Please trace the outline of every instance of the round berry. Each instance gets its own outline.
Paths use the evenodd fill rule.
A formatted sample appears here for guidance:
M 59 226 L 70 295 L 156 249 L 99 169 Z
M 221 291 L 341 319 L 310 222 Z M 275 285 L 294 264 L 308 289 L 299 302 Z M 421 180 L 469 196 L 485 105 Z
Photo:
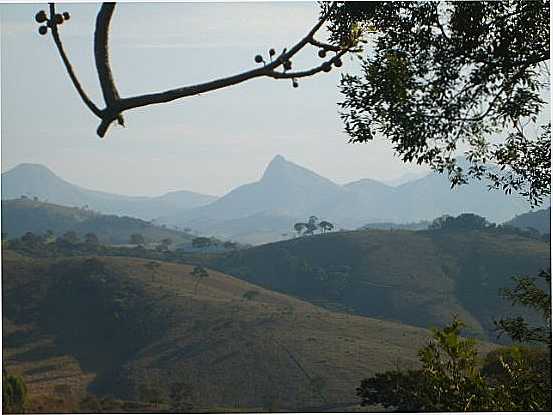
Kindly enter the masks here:
M 325 72 L 330 72 L 331 70 L 331 64 L 329 62 L 325 62 L 322 67 L 322 70 Z
M 263 62 L 263 59 L 261 55 L 256 55 L 255 58 L 254 57 L 256 63 L 260 63 Z
M 318 52 L 318 56 L 321 58 L 325 58 L 326 56 L 326 51 L 324 49 L 320 49 Z
M 273 48 L 272 47 L 269 51 L 269 55 L 272 56 L 274 56 L 276 53 L 275 49 Z
M 299 83 L 297 81 L 293 81 L 293 84 L 292 84 L 294 88 L 295 88 L 299 87 Z
M 55 20 L 56 24 L 62 24 L 64 21 L 63 16 L 60 14 L 56 14 L 55 16 Z
M 63 12 L 63 17 L 65 20 L 69 20 L 70 18 L 70 14 L 67 12 Z
M 45 26 L 40 26 L 38 30 L 39 34 L 44 35 L 48 34 L 47 33 L 47 27 Z
M 36 12 L 35 18 L 36 22 L 41 23 L 45 22 L 47 20 L 47 16 L 45 11 L 44 10 L 40 10 L 37 14 Z
M 335 67 L 341 67 L 343 63 L 342 60 L 338 58 L 338 60 L 337 58 L 334 62 Z

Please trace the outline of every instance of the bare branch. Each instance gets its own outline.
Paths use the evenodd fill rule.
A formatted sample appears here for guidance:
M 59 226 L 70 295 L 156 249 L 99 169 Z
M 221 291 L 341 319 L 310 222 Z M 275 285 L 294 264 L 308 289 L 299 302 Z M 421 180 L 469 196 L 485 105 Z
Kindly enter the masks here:
M 110 22 L 115 8 L 116 3 L 103 3 L 97 16 L 94 39 L 94 51 L 97 70 L 102 91 L 106 105 L 106 112 L 115 107 L 116 103 L 119 99 L 119 95 L 115 85 L 109 61 L 109 51 L 108 47 Z M 118 114 L 109 114 L 117 119 L 119 124 L 124 126 L 124 121 L 122 116 L 119 112 Z M 100 132 L 101 137 L 106 131 Z M 104 116 L 104 120 L 107 118 Z
M 84 91 L 78 79 L 66 54 L 62 44 L 56 22 L 55 3 L 49 3 L 50 21 L 50 26 L 52 37 L 64 64 L 70 78 L 79 95 L 85 104 L 94 114 L 100 118 L 102 118 L 102 112 L 92 101 Z
M 96 19 L 94 46 L 96 66 L 106 106 L 105 110 L 99 110 L 84 93 L 65 56 L 57 30 L 54 23 L 52 31 L 60 53 L 71 78 L 81 97 L 94 114 L 102 120 L 97 130 L 98 136 L 103 137 L 112 122 L 117 120 L 119 124 L 124 125 L 122 114 L 125 110 L 156 104 L 169 102 L 178 99 L 219 89 L 240 83 L 258 77 L 268 77 L 276 79 L 285 79 L 307 77 L 323 71 L 329 71 L 333 63 L 337 65 L 341 56 L 352 49 L 348 47 L 335 46 L 317 41 L 314 36 L 327 20 L 336 7 L 335 2 L 330 5 L 325 13 L 304 37 L 289 49 L 284 49 L 277 58 L 261 67 L 227 77 L 199 84 L 172 89 L 164 91 L 125 98 L 119 96 L 112 73 L 109 60 L 108 38 L 110 21 L 115 8 L 115 3 L 103 3 Z M 288 72 L 286 70 L 291 58 L 309 44 L 328 50 L 337 52 L 336 56 L 320 65 L 304 71 Z M 281 66 L 286 69 L 282 72 L 274 71 Z M 55 15 L 53 3 L 50 12 Z

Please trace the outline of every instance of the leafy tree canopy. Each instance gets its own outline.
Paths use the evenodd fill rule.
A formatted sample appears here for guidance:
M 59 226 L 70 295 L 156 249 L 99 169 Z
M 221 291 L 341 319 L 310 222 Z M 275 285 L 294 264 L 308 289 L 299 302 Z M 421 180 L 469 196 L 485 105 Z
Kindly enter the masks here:
M 526 197 L 534 205 L 539 205 L 550 193 L 550 121 L 548 116 L 549 62 L 550 50 L 549 1 L 524 1 L 507 0 L 498 2 L 347 2 L 334 9 L 331 27 L 332 41 L 339 41 L 361 31 L 365 32 L 366 53 L 361 55 L 361 73 L 344 76 L 340 84 L 344 99 L 340 104 L 345 127 L 351 142 L 367 142 L 380 135 L 391 141 L 402 160 L 429 164 L 435 171 L 447 173 L 453 186 L 465 183 L 472 178 L 485 178 L 490 188 L 498 188 L 508 193 L 515 191 Z M 468 164 L 462 163 L 454 155 L 463 150 Z

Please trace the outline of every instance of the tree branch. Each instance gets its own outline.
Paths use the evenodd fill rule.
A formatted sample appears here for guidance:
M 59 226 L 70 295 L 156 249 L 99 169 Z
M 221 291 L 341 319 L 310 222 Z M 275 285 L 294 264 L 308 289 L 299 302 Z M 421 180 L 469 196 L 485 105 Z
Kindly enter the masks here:
M 102 118 L 102 112 L 92 101 L 84 91 L 78 79 L 66 54 L 61 41 L 55 19 L 56 12 L 55 12 L 55 3 L 49 3 L 50 21 L 50 26 L 52 37 L 64 64 L 70 78 L 74 86 L 82 100 L 85 104 L 97 117 Z
M 96 66 L 106 107 L 104 110 L 99 110 L 90 100 L 83 91 L 71 67 L 63 50 L 55 24 L 52 30 L 56 44 L 72 80 L 82 99 L 92 112 L 102 120 L 97 130 L 99 136 L 104 137 L 111 123 L 116 120 L 124 126 L 122 114 L 125 110 L 162 103 L 227 87 L 258 77 L 269 77 L 275 79 L 285 79 L 305 77 L 313 75 L 322 71 L 328 71 L 332 64 L 338 62 L 340 57 L 352 49 L 349 47 L 342 47 L 323 43 L 314 39 L 314 35 L 323 25 L 336 7 L 335 1 L 307 34 L 290 49 L 284 49 L 277 58 L 261 67 L 234 75 L 199 84 L 172 89 L 164 91 L 125 98 L 119 96 L 112 73 L 109 60 L 108 36 L 110 23 L 115 7 L 115 3 L 103 3 L 97 16 L 95 30 L 94 47 Z M 337 52 L 336 56 L 320 65 L 304 71 L 290 72 L 286 71 L 289 60 L 308 44 Z M 283 65 L 285 69 L 282 73 L 274 70 Z M 50 4 L 51 14 L 55 16 L 54 5 Z
M 116 103 L 119 99 L 119 95 L 114 82 L 109 60 L 109 49 L 108 47 L 110 22 L 115 8 L 116 3 L 103 3 L 97 16 L 95 29 L 94 42 L 94 50 L 96 66 L 100 83 L 106 106 L 106 112 L 103 121 L 110 118 L 117 119 L 119 124 L 124 126 L 123 116 L 119 113 L 110 114 L 110 109 L 114 108 Z M 101 137 L 106 132 L 102 130 L 98 132 Z
M 275 79 L 288 79 L 308 77 L 318 73 L 332 66 L 332 64 L 338 62 L 341 57 L 347 52 L 347 50 L 343 50 L 332 58 L 324 62 L 320 65 L 316 67 L 304 71 L 288 72 L 283 72 L 271 71 L 266 75 Z

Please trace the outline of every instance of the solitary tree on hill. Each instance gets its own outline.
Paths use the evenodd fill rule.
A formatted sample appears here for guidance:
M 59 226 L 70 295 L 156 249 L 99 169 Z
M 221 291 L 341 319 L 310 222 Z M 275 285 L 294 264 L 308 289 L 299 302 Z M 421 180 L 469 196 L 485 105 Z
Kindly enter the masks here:
M 321 221 L 318 225 L 318 226 L 324 234 L 325 233 L 331 231 L 334 229 L 334 225 L 331 223 L 327 221 Z
M 201 281 L 209 276 L 208 272 L 204 267 L 200 266 L 195 266 L 191 274 L 196 280 L 195 287 L 195 294 L 197 294 L 198 288 L 199 285 Z

